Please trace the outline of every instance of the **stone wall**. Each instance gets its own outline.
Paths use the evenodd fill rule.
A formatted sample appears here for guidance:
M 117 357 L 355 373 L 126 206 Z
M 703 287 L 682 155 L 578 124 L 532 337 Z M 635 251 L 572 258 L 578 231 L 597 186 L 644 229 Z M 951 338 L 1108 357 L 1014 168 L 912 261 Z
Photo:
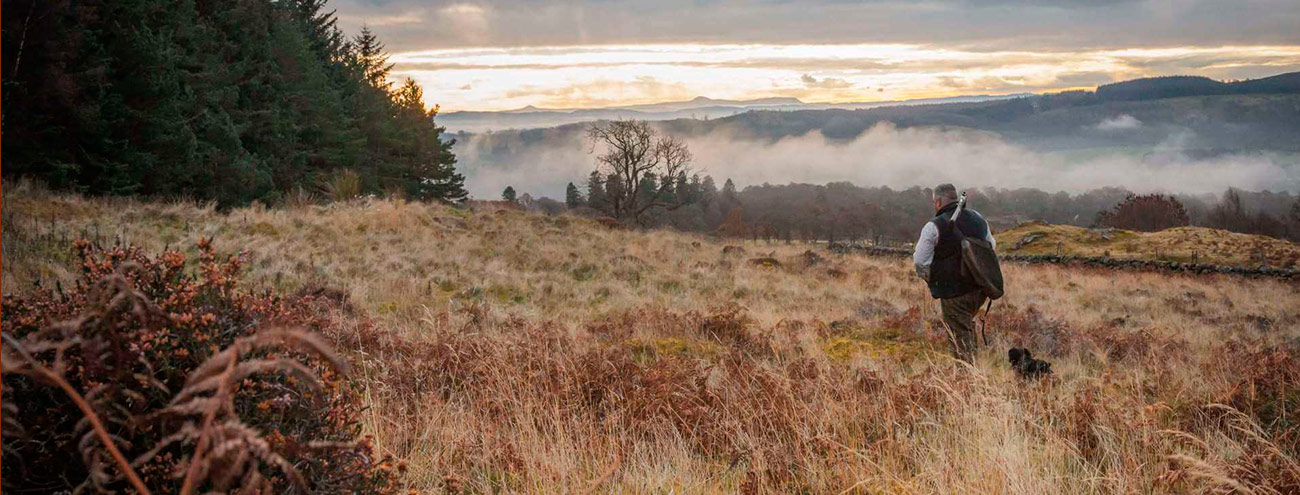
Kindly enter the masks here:
M 1000 259 L 1007 262 L 1034 264 L 1050 264 L 1123 270 L 1133 270 L 1204 274 L 1216 273 L 1254 277 L 1266 277 L 1300 281 L 1300 271 L 1260 266 L 1255 267 L 1220 265 L 1154 260 L 1122 259 L 1063 255 L 999 255 Z M 827 247 L 831 252 L 839 254 L 859 254 L 875 256 L 911 257 L 911 250 L 900 248 L 854 244 L 836 243 Z

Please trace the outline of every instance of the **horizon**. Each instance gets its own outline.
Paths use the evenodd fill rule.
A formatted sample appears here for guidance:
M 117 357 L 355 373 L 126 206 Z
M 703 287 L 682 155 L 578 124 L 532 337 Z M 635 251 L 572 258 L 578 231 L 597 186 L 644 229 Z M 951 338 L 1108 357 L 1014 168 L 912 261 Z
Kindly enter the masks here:
M 751 103 L 772 100 L 792 100 L 792 104 L 807 105 L 845 106 L 850 105 L 868 105 L 937 100 L 953 98 L 1004 98 L 1044 94 L 1027 92 L 1015 92 L 999 94 L 981 94 L 959 95 L 948 97 L 874 100 L 854 100 L 823 102 L 808 102 L 796 97 L 765 97 L 740 99 L 722 98 L 717 98 L 707 95 L 699 95 L 689 99 L 660 101 L 650 103 L 592 107 L 541 107 L 533 105 L 503 110 L 481 110 L 439 111 L 440 115 L 455 113 L 505 113 L 529 110 L 543 112 L 556 112 L 619 109 L 645 107 L 664 104 L 687 103 L 703 100 L 720 102 Z M 1087 87 L 1067 88 L 1047 91 L 1052 92 L 1082 90 L 1092 90 L 1097 87 Z

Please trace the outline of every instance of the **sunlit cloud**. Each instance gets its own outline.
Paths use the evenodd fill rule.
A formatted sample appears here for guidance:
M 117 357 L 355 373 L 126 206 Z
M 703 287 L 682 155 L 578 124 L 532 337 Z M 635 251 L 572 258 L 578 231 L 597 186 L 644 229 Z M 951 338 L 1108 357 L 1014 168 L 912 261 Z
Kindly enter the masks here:
M 397 76 L 412 77 L 425 86 L 429 105 L 440 104 L 445 111 L 514 109 L 530 105 L 543 108 L 572 108 L 650 103 L 704 96 L 733 99 L 792 96 L 810 103 L 862 102 L 982 94 L 1003 94 L 1082 88 L 1130 78 L 1191 73 L 1222 79 L 1244 79 L 1300 69 L 1300 46 L 1177 47 L 1071 51 L 982 51 L 914 44 L 819 44 L 789 45 L 743 44 L 647 44 L 623 45 L 440 49 L 405 52 L 393 55 Z
M 402 13 L 371 15 L 351 14 L 339 14 L 339 21 L 358 24 L 373 28 L 378 28 L 402 25 L 405 24 L 419 24 L 426 21 L 419 11 L 411 11 Z

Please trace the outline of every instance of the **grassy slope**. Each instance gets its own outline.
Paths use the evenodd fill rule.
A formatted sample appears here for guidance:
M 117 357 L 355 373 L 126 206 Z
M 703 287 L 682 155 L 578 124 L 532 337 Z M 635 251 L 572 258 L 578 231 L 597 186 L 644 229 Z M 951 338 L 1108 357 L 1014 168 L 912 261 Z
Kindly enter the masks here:
M 427 490 L 638 493 L 876 493 L 1187 493 L 1233 482 L 1300 487 L 1292 412 L 1278 414 L 1276 405 L 1300 406 L 1300 368 L 1291 357 L 1300 319 L 1296 286 L 1268 280 L 1069 270 L 1047 266 L 1008 265 L 1009 295 L 995 307 L 990 329 L 995 349 L 981 354 L 976 369 L 961 369 L 948 360 L 934 309 L 904 260 L 833 256 L 808 264 L 801 246 L 745 244 L 748 255 L 722 255 L 720 242 L 680 233 L 610 231 L 584 219 L 538 216 L 507 210 L 466 211 L 394 200 L 271 210 L 252 208 L 221 214 L 195 205 L 93 200 L 8 188 L 4 197 L 4 293 L 68 275 L 59 238 L 85 231 L 150 247 L 192 246 L 199 237 L 214 236 L 220 251 L 249 250 L 247 284 L 290 291 L 306 287 L 335 287 L 346 292 L 357 307 L 354 332 L 332 337 L 353 352 L 372 412 L 367 428 L 382 449 L 409 459 L 413 481 Z M 1056 381 L 1023 385 L 1006 366 L 1002 353 L 1011 344 L 1028 345 L 1055 363 Z M 781 267 L 750 264 L 748 258 L 772 255 Z M 1247 412 L 1243 417 L 1206 405 L 1225 402 Z
M 1261 254 L 1269 266 L 1294 269 L 1300 268 L 1300 244 L 1263 236 L 1235 233 L 1222 230 L 1198 227 L 1179 227 L 1151 233 L 1117 230 L 1099 231 L 1073 226 L 1029 222 L 996 234 L 1000 251 L 1010 254 L 1034 255 L 1063 253 L 1070 255 L 1142 259 L 1160 259 L 1189 262 L 1195 258 L 1200 263 L 1259 266 Z M 1017 242 L 1029 235 L 1043 235 L 1017 250 L 1010 250 Z

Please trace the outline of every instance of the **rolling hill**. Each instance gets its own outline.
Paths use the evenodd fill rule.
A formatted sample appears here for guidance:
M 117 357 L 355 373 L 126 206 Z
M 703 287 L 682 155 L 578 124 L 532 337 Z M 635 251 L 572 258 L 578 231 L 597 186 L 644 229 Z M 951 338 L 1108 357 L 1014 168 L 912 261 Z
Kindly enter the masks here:
M 1300 269 L 1300 244 L 1264 236 L 1237 233 L 1202 227 L 1179 227 L 1156 232 L 1137 232 L 1115 229 L 1091 229 L 1066 225 L 1053 225 L 1040 222 L 1029 222 L 996 234 L 1000 253 L 1016 255 L 1060 254 L 1089 257 L 1110 257 L 1118 259 L 1147 259 L 1238 266 L 1259 266 L 1263 264 L 1275 268 Z
M 1259 493 L 1292 493 L 1299 487 L 1293 413 L 1300 405 L 1295 285 L 1273 280 L 1070 269 L 1055 266 L 1008 264 L 1008 292 L 988 316 L 989 344 L 971 368 L 951 361 L 935 302 L 928 298 L 905 259 L 830 254 L 812 245 L 733 242 L 677 232 L 610 230 L 589 219 L 541 215 L 486 205 L 468 209 L 388 199 L 221 211 L 189 202 L 153 203 L 46 193 L 29 187 L 5 187 L 3 221 L 4 293 L 68 286 L 77 273 L 67 243 L 78 237 L 133 244 L 155 253 L 171 247 L 173 262 L 209 236 L 221 257 L 244 252 L 240 286 L 270 294 L 317 294 L 340 302 L 325 335 L 354 365 L 347 382 L 364 400 L 363 432 L 377 455 L 394 455 L 406 480 L 421 493 L 1006 493 L 1207 493 L 1240 486 Z M 1005 361 L 1009 346 L 1026 347 L 1053 364 L 1054 376 L 1035 382 L 1019 379 Z

